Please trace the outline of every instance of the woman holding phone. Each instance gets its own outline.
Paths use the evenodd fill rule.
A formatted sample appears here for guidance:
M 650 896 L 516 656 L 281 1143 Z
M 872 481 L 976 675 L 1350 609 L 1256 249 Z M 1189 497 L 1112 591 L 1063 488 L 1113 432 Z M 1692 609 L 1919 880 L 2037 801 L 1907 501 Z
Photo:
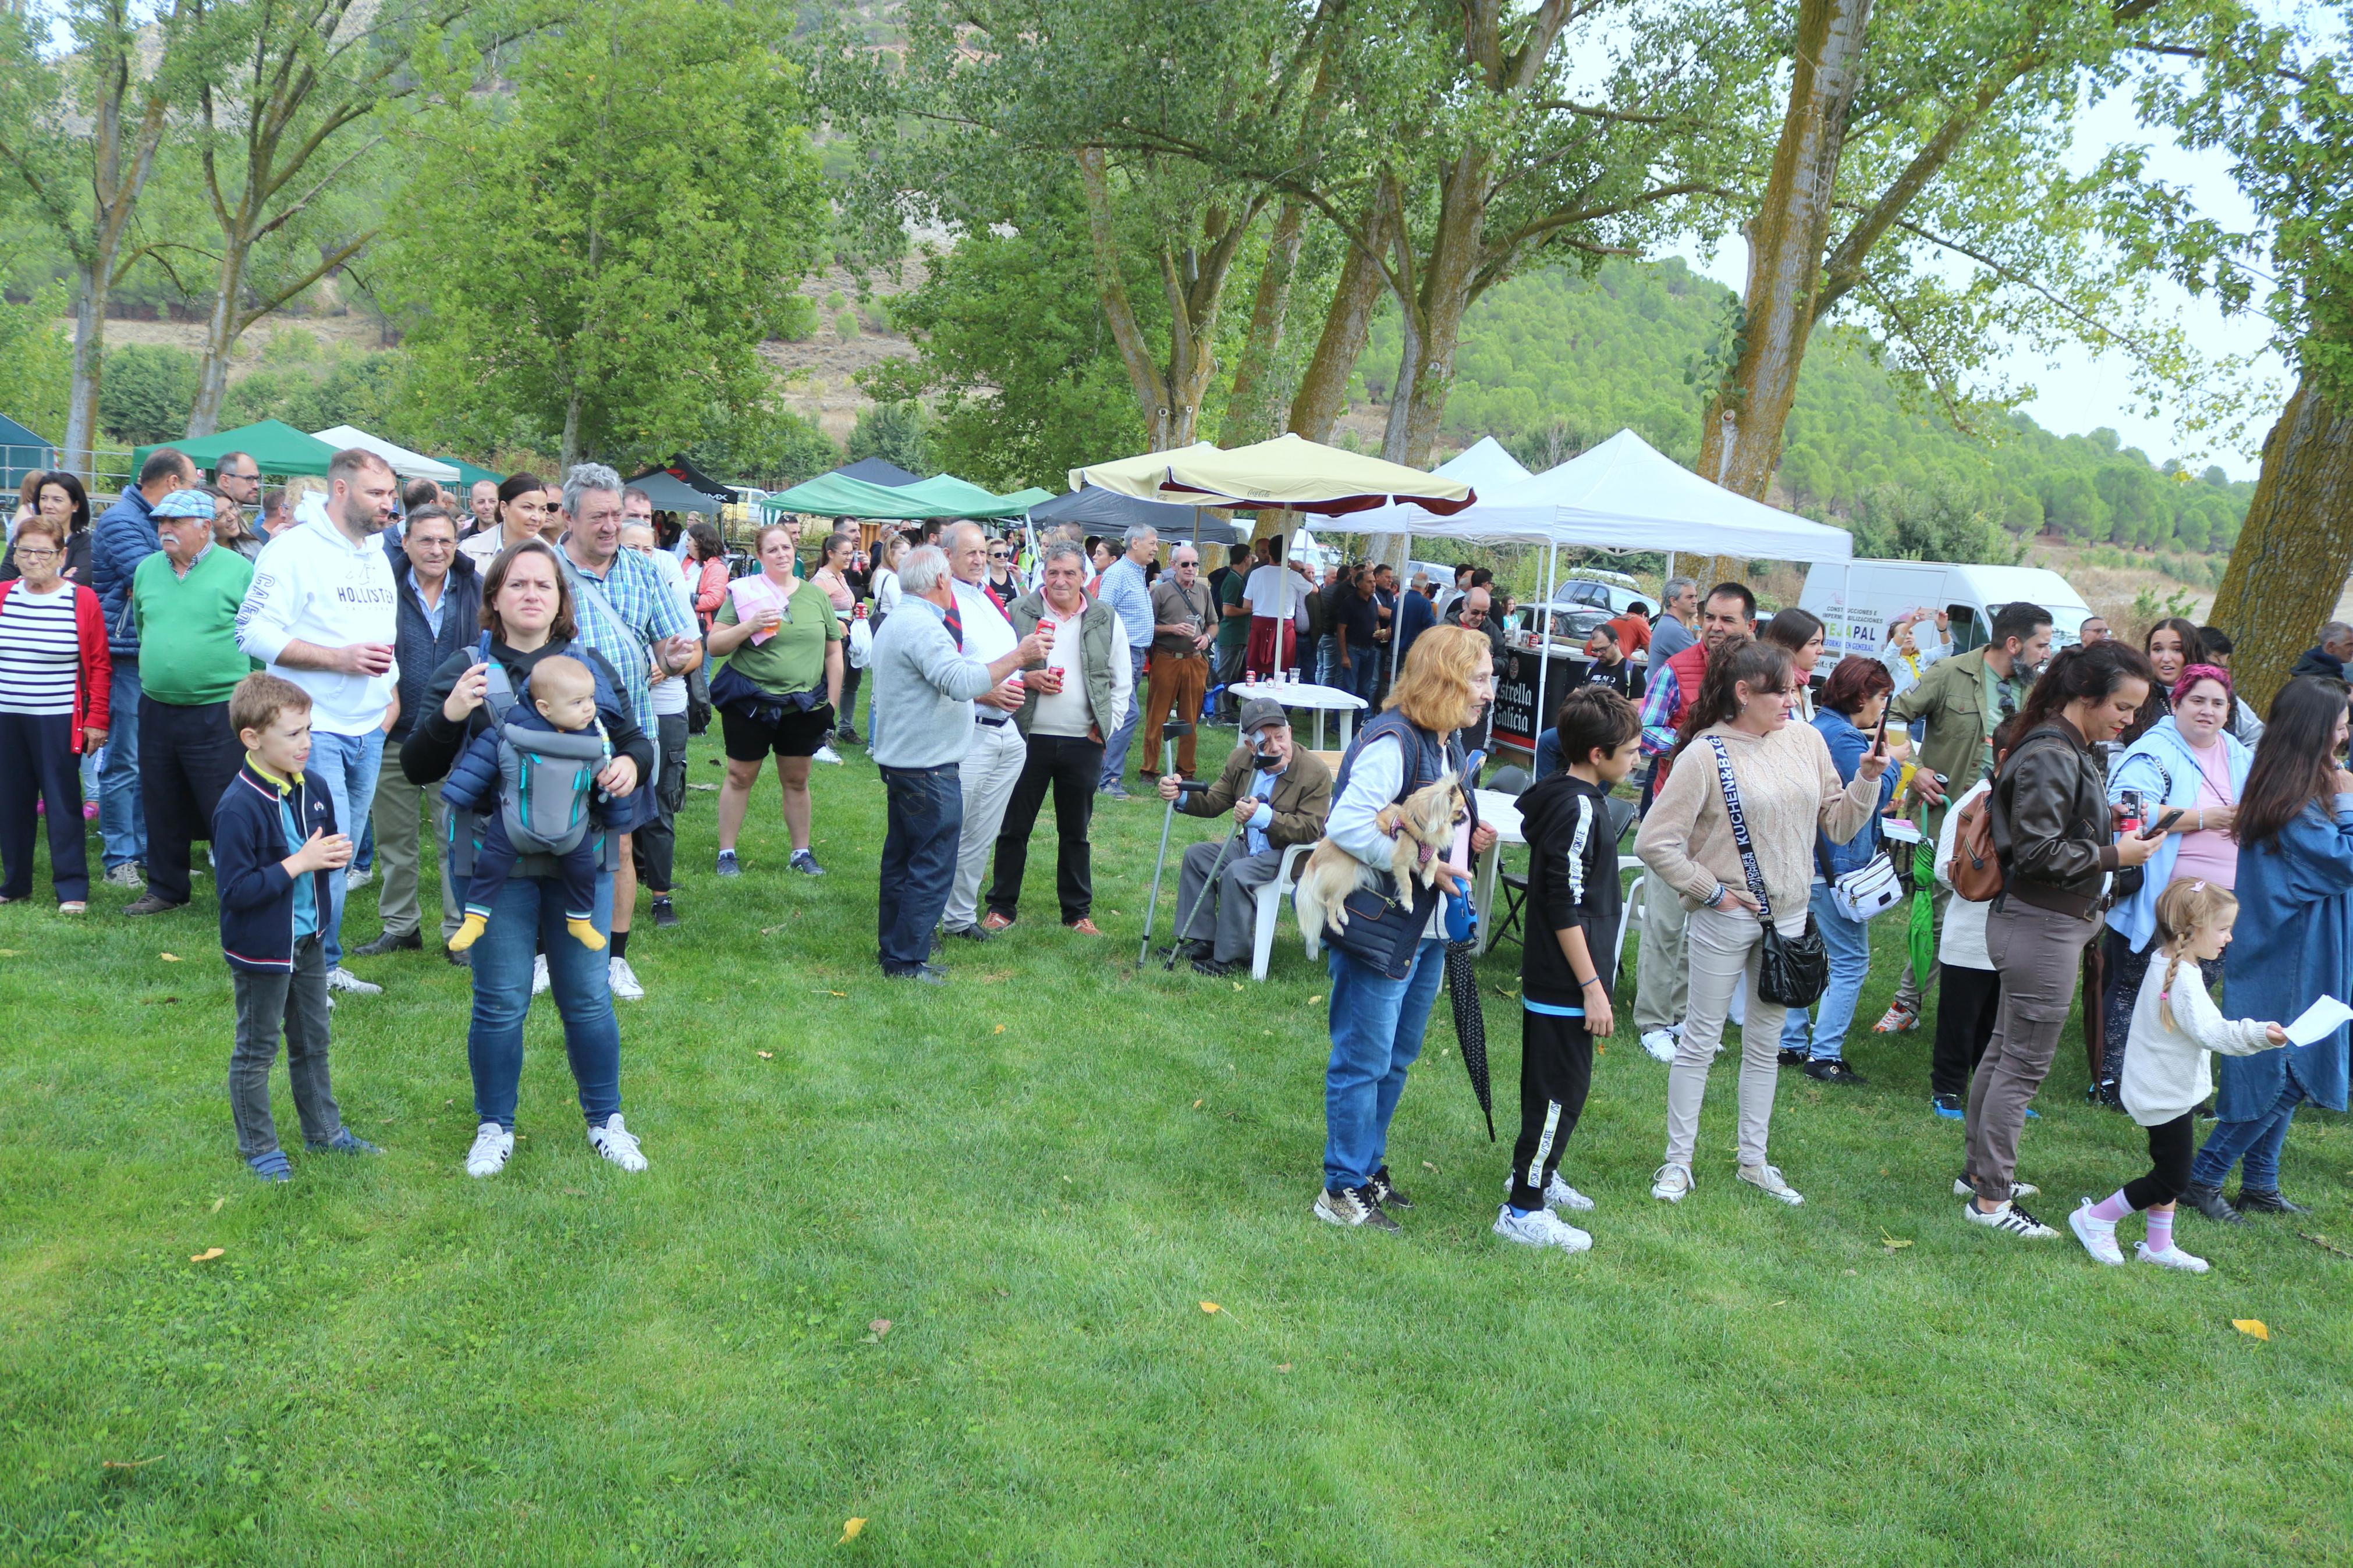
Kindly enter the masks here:
M 2091 1097 L 2116 1110 L 2132 1012 L 2156 942 L 2156 901 L 2173 880 L 2202 880 L 2229 891 L 2234 888 L 2239 852 L 2232 833 L 2254 753 L 2226 731 L 2236 702 L 2230 676 L 2217 666 L 2193 664 L 2183 667 L 2170 692 L 2170 710 L 2132 744 L 2109 774 L 2108 799 L 2116 807 L 2137 800 L 2144 829 L 2156 842 L 2139 889 L 2111 905 L 2102 934 L 2106 981 L 2103 999 L 2105 1058 Z

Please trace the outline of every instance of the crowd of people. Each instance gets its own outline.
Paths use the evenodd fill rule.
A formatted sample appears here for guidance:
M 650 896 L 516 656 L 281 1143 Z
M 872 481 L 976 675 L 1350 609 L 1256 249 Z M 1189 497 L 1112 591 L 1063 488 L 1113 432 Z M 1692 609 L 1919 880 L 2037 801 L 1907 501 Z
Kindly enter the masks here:
M 264 1180 L 292 1174 L 269 1115 L 268 1075 L 282 1043 L 310 1148 L 368 1152 L 338 1118 L 327 1068 L 331 1009 L 381 990 L 343 961 L 425 948 L 420 889 L 432 846 L 444 955 L 471 970 L 476 1177 L 511 1157 L 527 1006 L 552 991 L 591 1144 L 623 1170 L 646 1164 L 621 1112 L 617 1000 L 645 994 L 627 957 L 640 883 L 657 925 L 677 925 L 675 835 L 690 738 L 716 715 L 724 755 L 714 874 L 742 877 L 741 830 L 773 757 L 792 875 L 817 876 L 811 770 L 864 744 L 884 789 L 875 951 L 883 979 L 945 986 L 953 943 L 992 942 L 1020 922 L 1029 845 L 1051 798 L 1058 921 L 1076 940 L 1095 939 L 1092 816 L 1134 775 L 1172 811 L 1221 825 L 1179 855 L 1170 961 L 1218 978 L 1250 962 L 1260 898 L 1294 847 L 1345 855 L 1361 886 L 1321 931 L 1330 974 L 1324 1171 L 1314 1212 L 1333 1224 L 1393 1230 L 1411 1201 L 1390 1176 L 1387 1133 L 1453 954 L 1469 950 L 1471 867 L 1498 838 L 1477 805 L 1507 603 L 1490 574 L 1288 562 L 1279 539 L 1237 546 L 1209 572 L 1194 543 L 936 522 L 872 539 L 835 531 L 806 561 L 797 526 L 765 524 L 733 562 L 713 526 L 665 516 L 601 464 L 477 484 L 459 500 L 359 449 L 337 453 L 324 478 L 267 493 L 250 457 L 231 453 L 208 478 L 164 447 L 99 517 L 71 474 L 26 480 L 0 574 L 0 903 L 26 900 L 44 817 L 57 909 L 89 910 L 88 816 L 131 919 L 191 905 L 205 843 L 237 1006 L 229 1091 L 240 1154 Z M 2280 1189 L 2280 1153 L 2298 1104 L 2346 1104 L 2346 1032 L 2292 1043 L 2284 1022 L 2353 980 L 2353 773 L 2344 767 L 2352 629 L 2331 623 L 2261 721 L 2232 687 L 2227 636 L 2169 617 L 2128 647 L 2095 616 L 2055 653 L 2052 616 L 2031 603 L 2002 607 L 1983 647 L 1957 651 L 1933 607 L 1898 618 L 1878 654 L 1822 664 L 1827 628 L 1803 609 L 1762 616 L 1748 586 L 1679 578 L 1588 631 L 1583 676 L 1549 716 L 1515 804 L 1528 851 L 1523 939 L 1521 1123 L 1495 1233 L 1512 1241 L 1582 1251 L 1592 1237 L 1560 1216 L 1595 1206 L 1559 1173 L 1618 1008 L 1621 837 L 1643 864 L 1631 1016 L 1641 1046 L 1668 1067 L 1655 1199 L 1678 1203 L 1698 1184 L 1698 1113 L 1728 1028 L 1738 1028 L 1736 1180 L 1789 1206 L 1805 1201 L 1769 1151 L 1778 1072 L 1844 1087 L 1877 916 L 1926 896 L 1934 964 L 1905 963 L 1878 1037 L 1932 1028 L 1930 1113 L 1964 1123 L 1957 1190 L 1966 1220 L 2009 1238 L 2056 1236 L 2021 1205 L 2021 1142 L 2080 990 L 2093 1097 L 2147 1127 L 2152 1169 L 2068 1218 L 2092 1257 L 2122 1263 L 2117 1223 L 2145 1214 L 2138 1259 L 2202 1270 L 2172 1237 L 2177 1202 L 2221 1225 L 2302 1207 Z M 1335 768 L 1297 742 L 1282 704 L 1250 681 L 1291 668 L 1373 710 Z M 1452 839 L 1398 881 L 1401 811 L 1456 789 Z M 344 947 L 345 897 L 364 874 L 382 877 L 377 933 Z M 1239 731 L 1223 759 L 1200 754 L 1198 725 L 1221 711 Z

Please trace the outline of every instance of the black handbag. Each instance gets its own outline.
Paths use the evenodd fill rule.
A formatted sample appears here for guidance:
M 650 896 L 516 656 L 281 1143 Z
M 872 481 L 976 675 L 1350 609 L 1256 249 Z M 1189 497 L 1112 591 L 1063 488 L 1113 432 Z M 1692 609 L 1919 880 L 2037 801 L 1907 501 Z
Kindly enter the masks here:
M 1810 909 L 1802 934 L 1793 938 L 1779 933 L 1746 827 L 1727 751 L 1719 738 L 1708 737 L 1715 757 L 1721 788 L 1750 893 L 1757 900 L 1764 935 L 1757 991 L 1761 1000 L 1788 1007 L 1810 1008 L 1828 987 L 1829 973 L 1828 951 Z

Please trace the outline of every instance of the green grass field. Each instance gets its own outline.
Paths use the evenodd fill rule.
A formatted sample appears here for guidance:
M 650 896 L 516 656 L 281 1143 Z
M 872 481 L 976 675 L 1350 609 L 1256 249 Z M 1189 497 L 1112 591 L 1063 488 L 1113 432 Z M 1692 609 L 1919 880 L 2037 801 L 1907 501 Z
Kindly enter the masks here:
M 1731 1072 L 1712 1083 L 1694 1198 L 1672 1209 L 1646 1195 L 1662 1141 L 1664 1075 L 1620 1025 L 1563 1172 L 1599 1200 L 1589 1255 L 1531 1254 L 1490 1236 L 1516 1107 L 1515 947 L 1485 963 L 1502 1146 L 1488 1143 L 1442 1004 L 1393 1130 L 1392 1162 L 1419 1203 L 1396 1238 L 1318 1225 L 1325 980 L 1287 931 L 1265 986 L 1134 971 L 1161 809 L 1104 803 L 1093 833 L 1102 942 L 1070 936 L 1053 918 L 1050 852 L 1034 855 L 1023 923 L 987 948 L 957 948 L 949 989 L 881 985 L 871 958 L 881 788 L 856 749 L 817 773 L 819 881 L 786 877 L 773 784 L 758 801 L 737 883 L 710 878 L 715 794 L 693 791 L 681 822 L 681 930 L 640 929 L 630 953 L 651 995 L 623 1009 L 625 1107 L 652 1168 L 624 1176 L 586 1146 L 551 1005 L 533 1009 L 516 1156 L 497 1179 L 468 1181 L 467 977 L 427 952 L 355 964 L 387 990 L 337 1010 L 336 1091 L 382 1159 L 297 1158 L 293 1184 L 264 1189 L 237 1162 L 224 1093 L 230 995 L 207 894 L 185 912 L 132 923 L 111 888 L 72 925 L 38 902 L 0 912 L 0 1562 L 747 1563 L 2344 1563 L 2353 1549 L 2347 1487 L 2353 1265 L 2298 1234 L 2353 1246 L 2347 1120 L 2306 1111 L 2289 1141 L 2284 1182 L 2319 1212 L 2229 1232 L 2185 1215 L 2182 1240 L 2215 1263 L 2208 1277 L 2094 1267 L 2073 1240 L 2020 1244 L 1963 1226 L 1951 1191 L 1961 1131 L 1926 1111 L 1926 1033 L 1850 1046 L 1868 1089 L 1832 1090 L 1785 1073 L 1772 1152 L 1809 1202 L 1790 1211 L 1733 1184 Z M 2146 1168 L 2139 1130 L 2082 1101 L 2083 1056 L 2070 1038 L 2022 1151 L 2047 1218 Z M 1885 1005 L 1899 937 L 1888 924 L 1863 1017 Z M 353 895 L 350 940 L 375 933 L 375 889 Z M 280 1134 L 297 1137 L 280 1069 Z M 692 777 L 717 783 L 707 740 Z

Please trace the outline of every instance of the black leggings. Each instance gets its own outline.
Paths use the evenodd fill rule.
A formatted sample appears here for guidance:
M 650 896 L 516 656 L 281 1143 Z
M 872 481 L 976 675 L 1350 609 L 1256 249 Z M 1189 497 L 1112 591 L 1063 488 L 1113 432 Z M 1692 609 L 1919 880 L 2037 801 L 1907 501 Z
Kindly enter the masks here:
M 2152 1167 L 2150 1173 L 2126 1184 L 2121 1191 L 2136 1212 L 2177 1201 L 2189 1188 L 2194 1149 L 2193 1113 L 2188 1111 L 2171 1121 L 2147 1128 Z
M 1940 987 L 1931 1066 L 1932 1096 L 1967 1098 L 1970 1077 L 1986 1051 L 1999 1014 L 2001 994 L 2000 973 L 1994 970 L 1939 964 Z

